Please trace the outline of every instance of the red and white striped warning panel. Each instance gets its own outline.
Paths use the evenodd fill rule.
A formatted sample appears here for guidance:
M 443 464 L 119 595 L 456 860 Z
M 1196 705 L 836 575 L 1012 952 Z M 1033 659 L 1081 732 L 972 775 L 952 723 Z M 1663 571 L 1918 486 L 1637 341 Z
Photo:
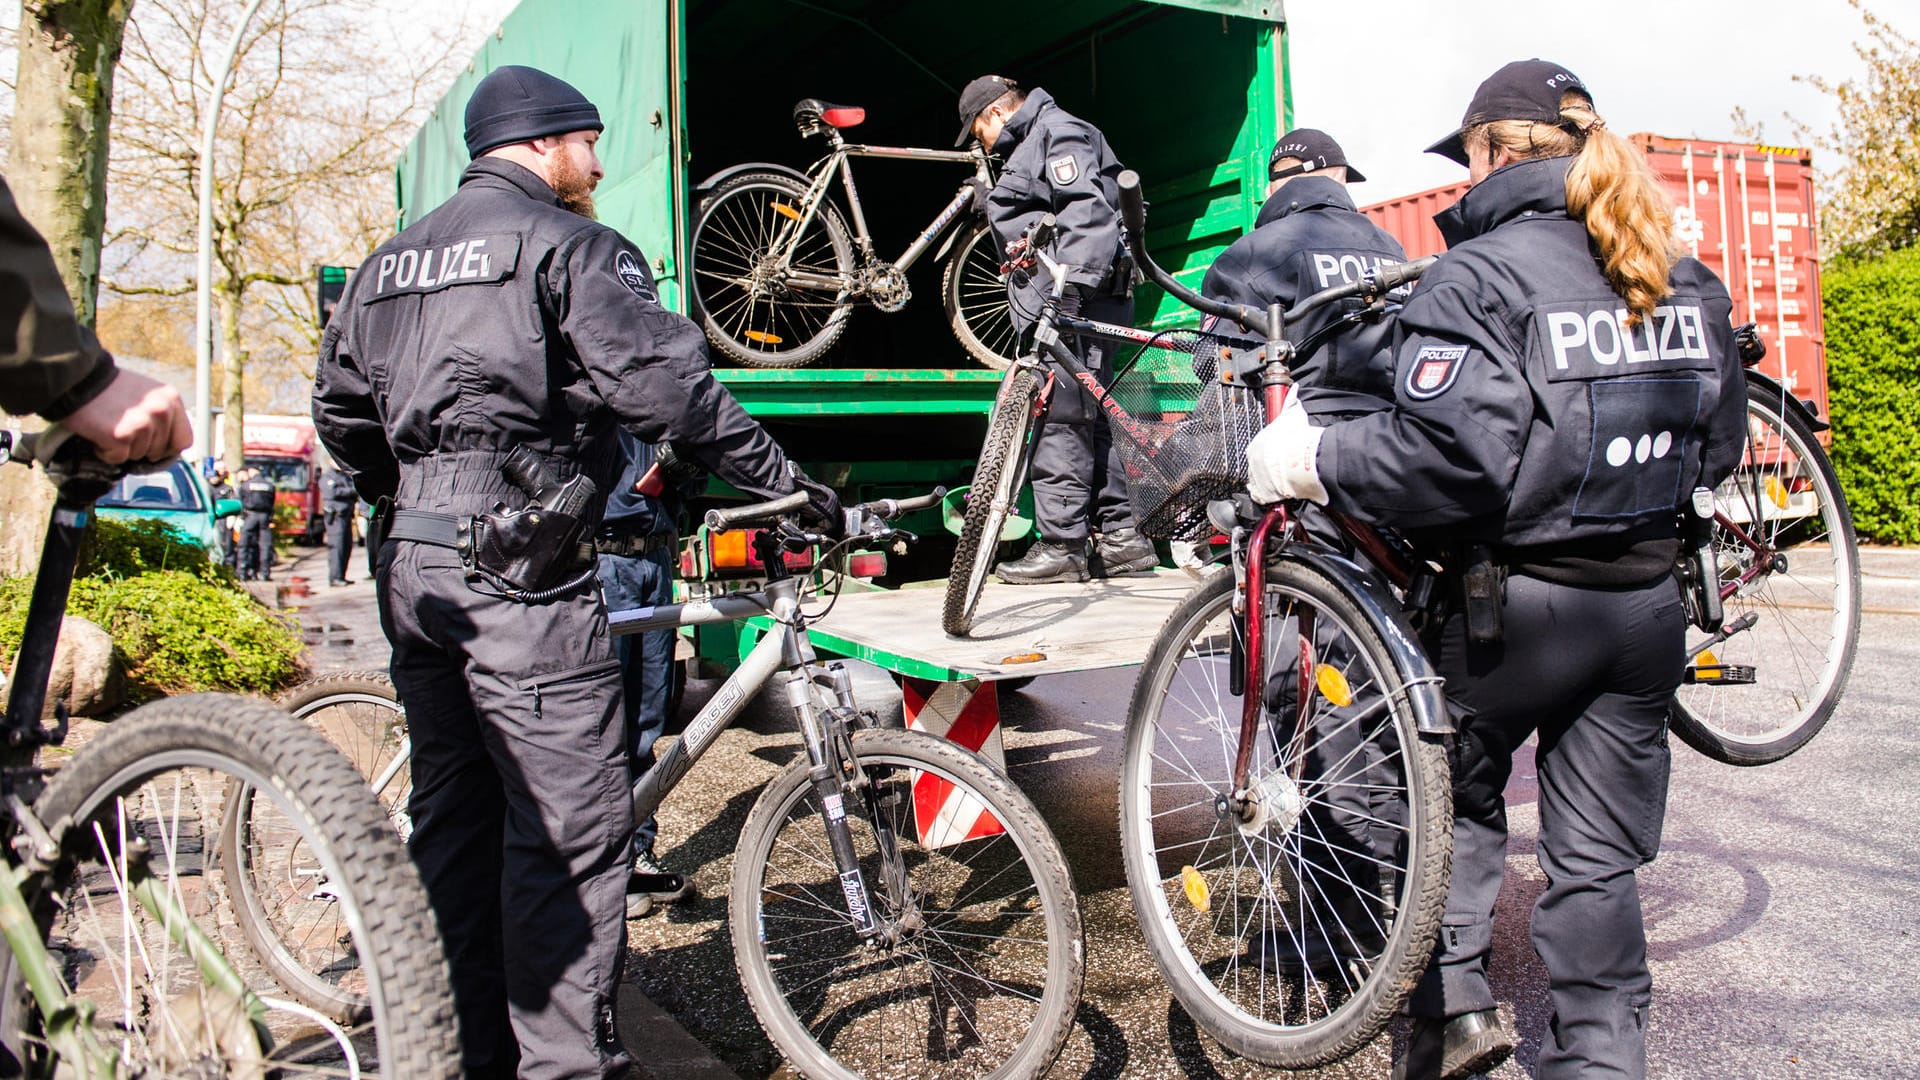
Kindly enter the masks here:
M 971 680 L 960 682 L 933 682 L 908 678 L 903 681 L 904 710 L 908 728 L 937 735 L 984 755 L 998 770 L 1005 771 L 1005 757 L 994 683 Z M 1002 833 L 1005 829 L 981 802 L 956 790 L 952 784 L 939 777 L 923 773 L 914 780 L 915 819 L 923 846 L 935 848 Z

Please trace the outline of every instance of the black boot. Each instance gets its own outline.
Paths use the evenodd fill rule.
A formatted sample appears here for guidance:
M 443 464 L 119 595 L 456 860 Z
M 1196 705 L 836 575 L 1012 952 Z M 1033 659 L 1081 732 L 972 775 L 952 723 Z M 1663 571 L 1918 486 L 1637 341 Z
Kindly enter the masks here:
M 1160 560 L 1153 543 L 1131 527 L 1117 529 L 1102 533 L 1095 543 L 1090 567 L 1094 577 L 1107 577 L 1147 572 L 1157 568 Z
M 1406 1055 L 1395 1063 L 1391 1074 L 1392 1080 L 1462 1080 L 1474 1074 L 1488 1072 L 1505 1061 L 1519 1043 L 1510 1020 L 1496 1008 L 1460 1015 L 1447 1020 L 1415 1018 Z
M 1011 584 L 1030 584 L 1084 582 L 1089 579 L 1085 541 L 1068 541 L 1061 544 L 1040 540 L 1035 542 L 1021 559 L 999 564 L 994 570 L 1002 581 Z

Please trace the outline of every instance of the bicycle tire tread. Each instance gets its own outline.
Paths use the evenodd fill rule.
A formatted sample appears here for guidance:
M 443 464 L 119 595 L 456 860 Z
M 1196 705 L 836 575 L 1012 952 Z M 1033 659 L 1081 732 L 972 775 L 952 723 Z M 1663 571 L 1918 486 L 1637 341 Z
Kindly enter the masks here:
M 999 546 L 998 534 L 1005 520 L 993 521 L 992 496 L 1015 461 L 1015 442 L 1025 440 L 1034 399 L 1040 388 L 1038 375 L 1024 368 L 1011 373 L 989 419 L 988 430 L 969 490 L 962 526 L 943 599 L 942 628 L 949 635 L 963 637 L 970 633 L 979 596 L 970 583 L 980 560 L 991 561 Z M 974 498 L 974 493 L 984 488 L 989 495 L 987 499 Z M 982 573 L 980 590 L 984 589 L 985 577 Z
M 385 1006 L 381 1074 L 411 1080 L 448 1080 L 459 1075 L 460 1059 L 449 979 L 423 886 L 385 816 L 371 798 L 357 771 L 323 736 L 266 702 L 225 694 L 194 694 L 156 701 L 125 717 L 83 749 L 51 779 L 37 806 L 49 828 L 68 821 L 116 775 L 159 753 L 184 748 L 208 749 L 251 764 L 276 781 L 275 787 L 335 845 L 338 862 L 359 907 Z

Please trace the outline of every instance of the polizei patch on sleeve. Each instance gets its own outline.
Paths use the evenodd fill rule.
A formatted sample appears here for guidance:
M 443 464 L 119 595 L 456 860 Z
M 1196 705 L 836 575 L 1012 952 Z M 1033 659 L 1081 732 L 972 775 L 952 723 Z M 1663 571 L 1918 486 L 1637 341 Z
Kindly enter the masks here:
M 1467 346 L 1448 346 L 1428 345 L 1420 348 L 1409 370 L 1405 390 L 1410 399 L 1418 401 L 1430 400 L 1443 394 L 1455 383 L 1468 351 Z
M 1055 159 L 1049 162 L 1048 167 L 1049 173 L 1055 184 L 1063 186 L 1073 183 L 1080 175 L 1079 167 L 1075 156 L 1068 154 Z
M 616 258 L 615 271 L 622 283 L 631 291 L 642 298 L 651 302 L 658 303 L 658 297 L 650 278 L 633 253 L 628 251 L 620 251 Z

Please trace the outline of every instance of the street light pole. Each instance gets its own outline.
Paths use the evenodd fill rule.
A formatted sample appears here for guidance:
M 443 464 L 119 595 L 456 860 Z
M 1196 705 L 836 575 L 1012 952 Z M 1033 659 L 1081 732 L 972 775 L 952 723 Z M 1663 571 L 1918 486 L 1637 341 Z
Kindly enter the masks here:
M 196 370 L 194 430 L 199 459 L 205 464 L 212 456 L 211 362 L 212 358 L 211 302 L 213 185 L 212 169 L 218 122 L 225 93 L 232 79 L 232 68 L 247 29 L 264 0 L 250 0 L 238 22 L 216 74 L 210 96 L 199 161 L 199 200 L 196 303 Z

